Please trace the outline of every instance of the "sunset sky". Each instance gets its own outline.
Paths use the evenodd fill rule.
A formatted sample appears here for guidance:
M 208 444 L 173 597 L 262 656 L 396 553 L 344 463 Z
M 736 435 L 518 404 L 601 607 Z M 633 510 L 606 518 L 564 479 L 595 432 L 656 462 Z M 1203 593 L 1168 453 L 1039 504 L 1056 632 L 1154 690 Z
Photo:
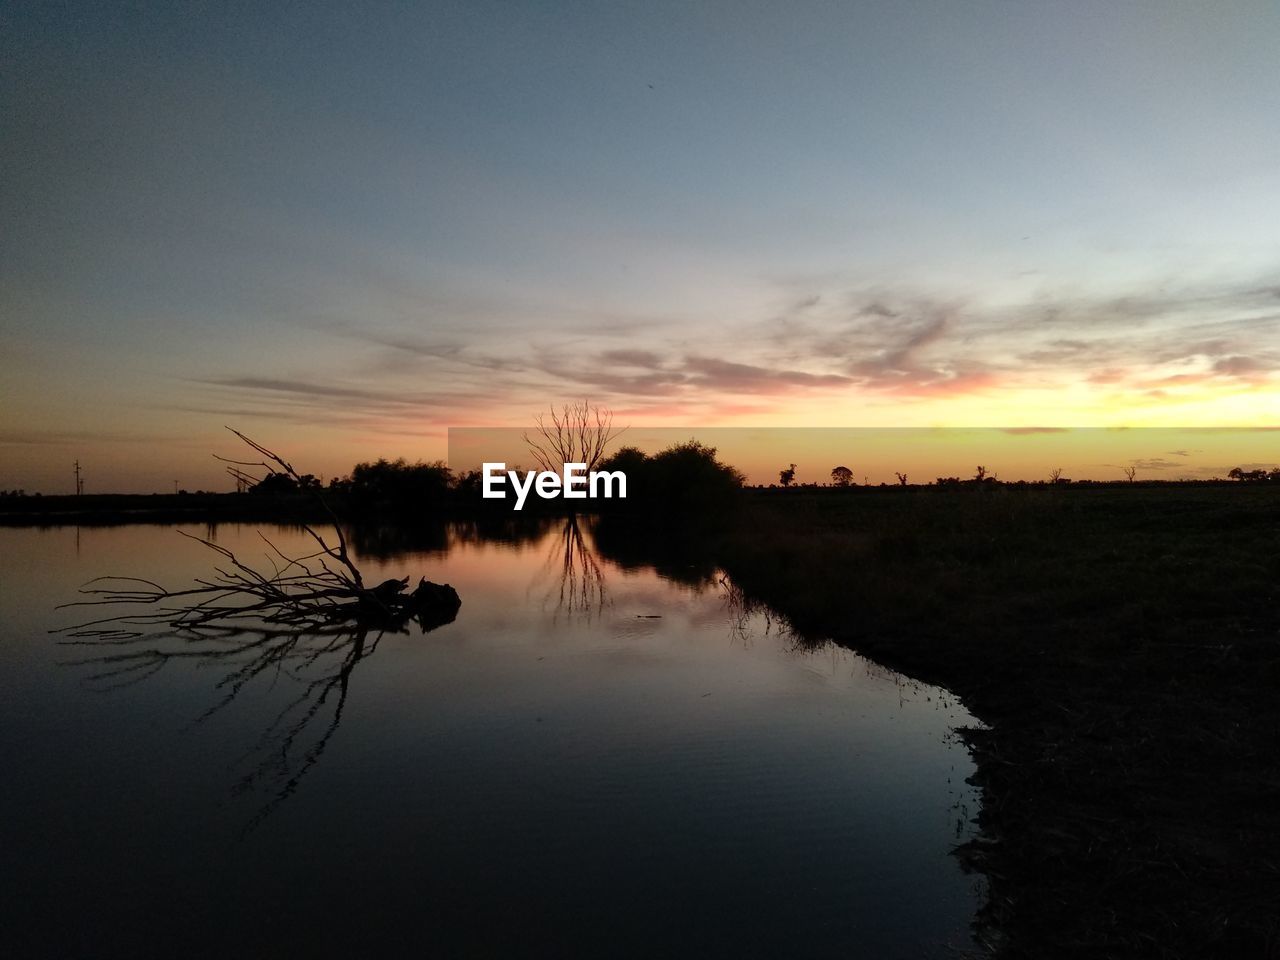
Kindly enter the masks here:
M 72 460 L 83 463 L 90 492 L 232 487 L 209 453 L 235 453 L 228 423 L 330 477 L 375 456 L 444 457 L 447 427 L 524 425 L 547 402 L 589 397 L 637 426 L 1269 426 L 1280 417 L 1280 4 L 1159 2 L 523 3 L 4 5 L 0 19 L 0 487 L 70 493 Z

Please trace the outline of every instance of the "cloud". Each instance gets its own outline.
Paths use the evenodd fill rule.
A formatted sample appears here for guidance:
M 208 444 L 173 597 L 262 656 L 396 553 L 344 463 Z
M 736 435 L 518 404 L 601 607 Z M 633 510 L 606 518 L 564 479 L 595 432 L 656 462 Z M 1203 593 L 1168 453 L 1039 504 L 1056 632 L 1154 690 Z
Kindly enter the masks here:
M 468 316 L 431 321 L 431 332 L 406 328 L 404 318 L 386 324 L 322 323 L 320 329 L 354 342 L 332 379 L 309 368 L 304 375 L 239 373 L 205 379 L 209 389 L 240 395 L 278 416 L 304 416 L 315 411 L 372 422 L 413 415 L 434 423 L 468 410 L 538 408 L 550 397 L 583 396 L 618 409 L 669 417 L 680 410 L 712 417 L 717 410 L 758 410 L 758 398 L 828 394 L 915 402 L 972 394 L 1085 385 L 1109 403 L 1158 404 L 1195 397 L 1197 389 L 1265 389 L 1280 372 L 1280 351 L 1261 335 L 1276 329 L 1279 285 L 1260 281 L 1234 287 L 1170 289 L 1142 296 L 1099 298 L 1046 294 L 997 305 L 918 289 L 842 289 L 829 277 L 822 286 L 785 291 L 778 304 L 755 319 L 664 318 L 651 325 L 634 316 L 606 312 L 589 322 L 585 306 L 569 305 L 563 318 L 536 325 L 510 312 L 476 326 Z
M 732 392 L 772 392 L 781 386 L 847 386 L 855 382 L 852 378 L 835 373 L 822 374 L 789 369 L 783 369 L 733 362 L 700 356 L 691 356 L 684 359 L 683 368 L 690 374 L 690 383 L 698 388 L 721 390 Z
M 233 376 L 210 378 L 194 382 L 209 392 L 210 399 L 202 402 L 198 396 L 183 406 L 184 410 L 231 419 L 249 418 L 310 426 L 333 426 L 361 432 L 377 431 L 393 424 L 411 428 L 411 432 L 456 421 L 461 412 L 482 406 L 486 399 L 482 392 L 457 388 L 432 391 L 392 386 L 377 388 L 288 377 Z
M 367 388 L 345 387 L 330 383 L 319 383 L 297 380 L 260 377 L 229 377 L 209 379 L 202 382 L 213 386 L 282 393 L 313 398 L 333 398 L 371 400 L 386 403 L 402 403 L 408 401 L 401 395 L 393 392 L 372 390 Z
M 169 443 L 179 442 L 181 438 L 177 436 L 166 436 L 158 437 L 154 434 L 102 431 L 76 430 L 20 430 L 0 430 L 0 445 L 49 446 L 89 443 L 149 444 L 158 442 Z
M 663 360 L 659 354 L 650 350 L 630 349 L 607 350 L 599 356 L 603 363 L 654 369 L 662 365 Z
M 743 394 L 777 394 L 796 390 L 848 387 L 856 383 L 854 379 L 839 373 L 812 372 L 781 366 L 737 362 L 699 354 L 663 356 L 652 350 L 614 350 L 596 354 L 587 364 L 575 359 L 569 351 L 545 352 L 534 364 L 562 385 L 586 386 L 625 396 L 653 398 L 714 399 Z
M 869 392 L 884 392 L 912 399 L 985 390 L 1001 383 L 1003 371 L 966 345 L 966 319 L 956 302 L 919 297 L 894 298 L 883 294 L 850 295 L 843 297 L 810 298 L 805 302 L 829 305 L 825 312 L 811 309 L 777 318 L 766 338 L 774 349 L 768 359 L 773 363 L 805 371 L 817 366 L 824 375 L 843 374 L 848 385 Z
M 1269 364 L 1256 358 L 1236 355 L 1222 358 L 1213 363 L 1213 373 L 1229 376 L 1240 377 L 1264 371 L 1269 371 L 1275 368 L 1275 363 Z

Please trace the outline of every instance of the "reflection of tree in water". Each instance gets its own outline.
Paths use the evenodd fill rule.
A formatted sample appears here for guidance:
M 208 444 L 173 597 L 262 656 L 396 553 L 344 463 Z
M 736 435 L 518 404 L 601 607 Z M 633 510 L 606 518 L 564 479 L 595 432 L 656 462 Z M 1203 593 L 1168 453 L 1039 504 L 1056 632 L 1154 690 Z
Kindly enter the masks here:
M 730 638 L 744 646 L 751 646 L 761 635 L 767 637 L 773 634 L 791 641 L 796 649 L 805 649 L 809 644 L 792 630 L 789 624 L 778 618 L 771 608 L 752 597 L 723 574 L 717 582 L 723 591 L 724 607 L 728 618 Z M 763 622 L 763 630 L 759 632 L 754 624 L 758 620 Z
M 688 586 L 705 587 L 713 585 L 720 575 L 716 559 L 716 532 L 693 519 L 685 517 L 665 518 L 632 517 L 620 515 L 602 515 L 592 519 L 590 530 L 593 544 L 600 555 L 625 570 L 651 568 L 662 578 Z
M 387 631 L 347 624 L 298 630 L 210 625 L 155 634 L 105 633 L 99 636 L 73 636 L 61 644 L 94 647 L 97 655 L 67 662 L 72 666 L 94 670 L 85 680 L 102 691 L 138 683 L 177 663 L 221 671 L 212 689 L 221 696 L 193 722 L 200 725 L 229 707 L 254 683 L 264 684 L 271 690 L 284 683 L 295 686 L 245 757 L 246 771 L 232 789 L 236 796 L 258 789 L 271 794 L 246 827 L 250 830 L 294 793 L 302 779 L 318 761 L 340 725 L 349 694 L 351 678 L 358 663 L 375 652 Z M 453 619 L 451 614 L 446 619 L 419 617 L 414 621 L 423 634 Z
M 453 521 L 449 525 L 450 544 L 479 544 L 498 543 L 516 546 L 534 545 L 541 540 L 547 532 L 559 526 L 562 519 L 552 516 L 516 516 L 496 514 L 481 514 L 473 518 Z
M 443 522 L 420 521 L 398 525 L 386 524 L 355 524 L 346 528 L 347 535 L 355 551 L 362 557 L 370 557 L 383 560 L 400 558 L 408 554 L 434 554 L 445 553 L 449 546 L 448 530 Z
M 560 531 L 552 540 L 542 574 L 552 574 L 553 581 L 544 598 L 544 607 L 554 602 L 554 615 L 557 620 L 562 616 L 589 620 L 601 614 L 610 603 L 605 573 L 583 520 L 575 515 L 564 519 Z
M 451 521 L 419 519 L 407 524 L 355 524 L 344 528 L 351 545 L 360 556 L 388 560 L 397 560 L 413 554 L 445 554 L 459 544 L 479 544 L 496 543 L 519 545 L 535 543 L 559 522 L 557 517 L 512 517 L 508 515 L 481 515 L 476 517 Z

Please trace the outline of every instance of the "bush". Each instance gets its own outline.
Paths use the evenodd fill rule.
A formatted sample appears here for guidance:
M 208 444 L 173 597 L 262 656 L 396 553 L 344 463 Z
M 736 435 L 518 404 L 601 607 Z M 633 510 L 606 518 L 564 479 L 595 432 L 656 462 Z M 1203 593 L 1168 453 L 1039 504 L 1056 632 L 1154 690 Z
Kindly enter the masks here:
M 670 447 L 650 457 L 634 447 L 623 448 L 600 464 L 598 470 L 622 470 L 627 476 L 627 499 L 618 501 L 599 501 L 597 505 L 602 510 L 626 510 L 645 513 L 702 514 L 722 513 L 736 502 L 745 479 L 741 472 L 717 459 L 716 448 L 691 440 Z

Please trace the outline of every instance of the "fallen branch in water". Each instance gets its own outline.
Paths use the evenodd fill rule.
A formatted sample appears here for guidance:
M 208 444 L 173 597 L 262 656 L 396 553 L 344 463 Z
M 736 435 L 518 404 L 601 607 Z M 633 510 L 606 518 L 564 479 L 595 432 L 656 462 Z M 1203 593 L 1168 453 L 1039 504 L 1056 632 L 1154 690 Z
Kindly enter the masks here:
M 212 626 L 264 627 L 302 631 L 319 630 L 338 624 L 384 630 L 399 630 L 414 620 L 425 630 L 452 620 L 461 604 L 454 588 L 421 580 L 413 591 L 407 592 L 410 578 L 390 579 L 370 589 L 352 559 L 340 524 L 318 489 L 311 492 L 333 522 L 334 544 L 308 524 L 301 527 L 319 546 L 315 553 L 289 558 L 264 536 L 272 571 L 262 572 L 241 561 L 232 551 L 209 540 L 180 532 L 223 557 L 211 578 L 197 578 L 195 587 L 172 591 L 150 580 L 130 577 L 99 577 L 79 591 L 90 598 L 61 606 L 109 605 L 150 608 L 95 620 L 54 631 L 78 638 L 104 640 L 133 638 L 158 626 L 186 632 Z M 302 478 L 286 460 L 234 429 L 230 431 L 265 459 L 257 462 L 222 460 L 232 465 L 228 472 L 241 481 L 260 483 L 263 479 L 245 473 L 244 467 L 264 467 L 268 476 L 284 474 L 303 487 Z
M 185 589 L 169 590 L 154 581 L 135 577 L 99 577 L 80 588 L 86 598 L 61 607 L 110 607 L 127 611 L 55 630 L 63 646 L 87 648 L 87 656 L 67 663 L 93 672 L 85 679 L 97 689 L 108 690 L 142 682 L 174 662 L 225 671 L 214 687 L 222 696 L 195 720 L 200 723 L 230 705 L 247 686 L 259 680 L 274 685 L 281 677 L 298 685 L 250 752 L 257 757 L 235 787 L 238 794 L 266 785 L 274 794 L 245 828 L 250 830 L 293 794 L 302 778 L 319 759 L 340 724 L 355 665 L 374 651 L 385 633 L 402 631 L 415 622 L 424 633 L 454 620 L 461 602 L 454 588 L 421 580 L 410 593 L 408 576 L 368 587 L 350 554 L 342 528 L 317 489 L 308 487 L 287 461 L 236 431 L 231 431 L 265 459 L 260 462 L 226 461 L 237 481 L 260 483 L 242 468 L 264 467 L 268 476 L 284 474 L 312 493 L 332 521 L 333 533 L 329 538 L 307 524 L 301 527 L 318 548 L 304 556 L 288 556 L 260 532 L 270 569 L 255 569 L 225 547 L 207 539 L 179 532 L 217 554 L 214 572 Z

